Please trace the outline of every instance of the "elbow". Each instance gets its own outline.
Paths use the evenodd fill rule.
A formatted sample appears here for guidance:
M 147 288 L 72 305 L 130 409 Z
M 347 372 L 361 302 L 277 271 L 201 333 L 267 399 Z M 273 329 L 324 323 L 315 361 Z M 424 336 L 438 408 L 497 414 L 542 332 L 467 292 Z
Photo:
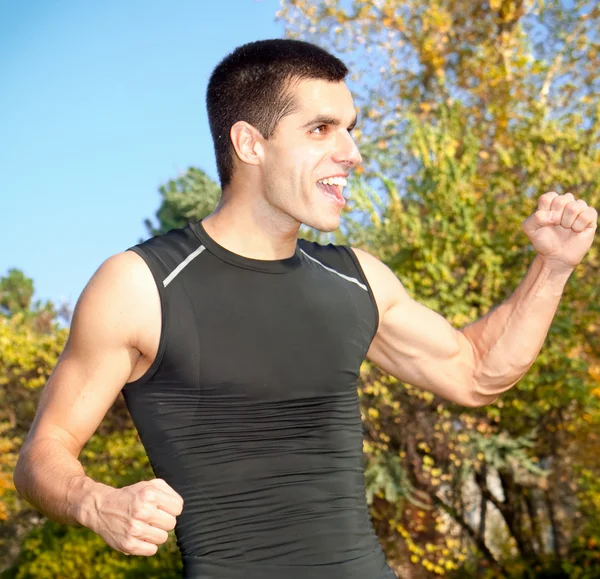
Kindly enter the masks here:
M 32 490 L 35 484 L 36 475 L 39 471 L 41 462 L 36 456 L 37 446 L 36 442 L 30 439 L 26 439 L 19 453 L 17 463 L 13 472 L 13 483 L 18 494 L 27 501 L 31 502 Z
M 19 455 L 13 474 L 13 483 L 18 494 L 22 497 L 27 500 L 26 487 L 27 489 L 28 474 L 27 457 L 25 451 L 22 449 Z
M 471 394 L 474 404 L 478 406 L 486 405 L 494 402 L 501 395 L 513 387 L 521 378 L 525 372 L 509 370 L 503 374 L 499 374 L 492 376 L 488 375 L 478 376 L 474 379 Z
M 497 400 L 499 396 L 497 395 L 482 394 L 476 391 L 471 391 L 468 396 L 466 396 L 464 400 L 460 402 L 461 405 L 470 408 L 479 408 L 493 403 Z
M 441 393 L 442 397 L 453 403 L 466 408 L 479 408 L 495 402 L 498 398 L 498 394 L 482 392 L 478 387 L 472 378 L 464 377 L 459 381 L 460 387 L 450 388 L 446 389 L 446 394 Z M 456 381 L 453 383 L 456 385 Z

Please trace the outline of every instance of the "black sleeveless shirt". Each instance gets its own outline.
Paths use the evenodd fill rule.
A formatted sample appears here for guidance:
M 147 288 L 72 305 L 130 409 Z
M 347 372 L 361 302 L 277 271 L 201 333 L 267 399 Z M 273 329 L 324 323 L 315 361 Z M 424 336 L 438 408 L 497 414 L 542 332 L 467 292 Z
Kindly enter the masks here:
M 249 259 L 230 252 L 210 238 L 199 222 L 130 248 L 146 261 L 158 285 L 162 314 L 162 327 L 157 357 L 146 375 L 124 387 L 123 394 L 156 476 L 165 479 L 185 500 L 175 531 L 183 560 L 185 577 L 208 579 L 384 579 L 396 577 L 386 563 L 371 523 L 365 496 L 362 450 L 362 428 L 356 387 L 361 365 L 378 325 L 378 315 L 373 295 L 354 253 L 348 248 L 299 240 L 293 257 L 274 261 Z

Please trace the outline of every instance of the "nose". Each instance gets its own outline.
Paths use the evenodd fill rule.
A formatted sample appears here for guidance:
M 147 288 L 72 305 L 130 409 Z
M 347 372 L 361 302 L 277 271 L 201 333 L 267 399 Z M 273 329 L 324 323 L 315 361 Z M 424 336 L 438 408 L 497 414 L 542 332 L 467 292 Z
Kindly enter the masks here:
M 338 138 L 336 142 L 336 148 L 333 160 L 338 163 L 343 163 L 348 165 L 351 167 L 355 167 L 362 163 L 362 157 L 356 144 L 350 133 L 346 130 L 341 130 Z

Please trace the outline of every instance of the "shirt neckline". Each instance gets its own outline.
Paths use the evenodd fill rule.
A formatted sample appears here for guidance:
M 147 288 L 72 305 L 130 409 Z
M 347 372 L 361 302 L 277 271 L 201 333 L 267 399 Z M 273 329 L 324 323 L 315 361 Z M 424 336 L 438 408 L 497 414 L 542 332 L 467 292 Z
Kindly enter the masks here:
M 294 255 L 288 258 L 273 260 L 264 260 L 249 258 L 235 253 L 218 244 L 215 240 L 211 238 L 202 225 L 201 221 L 197 221 L 189 224 L 191 230 L 208 251 L 223 261 L 236 266 L 251 270 L 269 273 L 287 273 L 293 271 L 299 267 L 301 262 L 301 251 L 297 243 Z

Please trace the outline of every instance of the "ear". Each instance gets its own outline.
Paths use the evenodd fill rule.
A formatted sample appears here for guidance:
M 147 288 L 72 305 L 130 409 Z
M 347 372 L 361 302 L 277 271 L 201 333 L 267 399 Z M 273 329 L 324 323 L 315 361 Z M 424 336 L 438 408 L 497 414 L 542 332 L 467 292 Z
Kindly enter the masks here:
M 252 165 L 259 165 L 262 158 L 263 149 L 262 142 L 264 139 L 259 131 L 255 127 L 244 121 L 238 121 L 230 128 L 230 138 L 237 157 L 244 163 Z

